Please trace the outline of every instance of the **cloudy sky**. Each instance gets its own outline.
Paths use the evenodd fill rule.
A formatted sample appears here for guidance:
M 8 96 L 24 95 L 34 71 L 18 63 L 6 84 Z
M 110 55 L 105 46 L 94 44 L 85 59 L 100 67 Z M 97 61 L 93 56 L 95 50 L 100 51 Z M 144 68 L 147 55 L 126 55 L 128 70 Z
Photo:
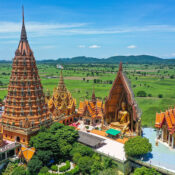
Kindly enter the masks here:
M 13 58 L 16 47 L 17 48 L 20 36 L 21 24 L 21 6 L 24 5 L 26 29 L 27 29 L 28 39 L 37 60 L 46 59 L 53 59 L 78 56 L 91 56 L 101 58 L 117 55 L 131 55 L 148 54 L 165 58 L 175 57 L 175 0 L 7 0 L 0 0 L 0 59 L 4 59 L 9 60 Z

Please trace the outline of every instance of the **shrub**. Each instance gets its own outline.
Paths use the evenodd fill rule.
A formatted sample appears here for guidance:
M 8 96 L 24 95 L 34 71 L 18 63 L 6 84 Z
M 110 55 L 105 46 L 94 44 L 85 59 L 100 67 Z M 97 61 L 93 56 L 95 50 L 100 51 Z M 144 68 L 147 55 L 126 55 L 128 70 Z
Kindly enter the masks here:
M 48 172 L 49 168 L 48 170 L 48 167 L 45 166 L 41 168 L 39 173 L 43 173 L 43 174 Z
M 160 94 L 159 93 L 158 98 L 163 98 L 163 96 L 164 95 Z
M 152 151 L 152 146 L 150 142 L 149 144 L 149 140 L 146 138 L 142 138 L 141 136 L 137 136 L 137 137 L 132 138 L 127 141 L 124 146 L 125 151 L 128 156 L 132 156 L 133 157 L 137 156 L 141 156 L 147 153 Z
M 144 91 L 138 91 L 137 94 L 138 97 L 146 97 L 147 95 L 148 94 Z
M 29 161 L 28 165 L 28 169 L 31 175 L 32 174 L 33 175 L 38 174 L 38 173 L 42 167 L 43 166 L 42 161 L 41 162 L 35 154 L 32 159 Z
M 61 172 L 68 171 L 66 170 L 70 169 L 70 161 L 66 161 L 66 165 L 63 166 L 59 168 L 59 171 Z
M 78 153 L 78 152 L 74 154 L 73 157 L 73 162 L 77 164 L 80 158 L 82 157 L 80 153 Z
M 58 171 L 58 167 L 56 165 L 52 165 L 51 168 L 52 171 Z
M 75 168 L 65 173 L 65 175 L 74 175 L 78 173 L 79 171 L 79 167 L 77 166 L 75 166 Z
M 152 97 L 152 94 L 148 94 L 148 97 Z
M 133 175 L 162 175 L 154 169 L 152 168 L 140 167 L 142 168 L 136 168 Z

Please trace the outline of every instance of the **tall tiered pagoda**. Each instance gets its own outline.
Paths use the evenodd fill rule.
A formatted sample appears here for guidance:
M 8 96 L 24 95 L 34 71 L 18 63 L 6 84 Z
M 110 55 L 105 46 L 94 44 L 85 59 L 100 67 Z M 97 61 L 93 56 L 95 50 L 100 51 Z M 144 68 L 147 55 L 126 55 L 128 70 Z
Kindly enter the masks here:
M 128 135 L 135 134 L 140 135 L 141 133 L 141 113 L 134 98 L 134 94 L 131 87 L 129 82 L 126 76 L 123 72 L 122 65 L 122 63 L 120 63 L 119 68 L 119 70 L 113 84 L 105 103 L 105 115 L 104 120 L 106 124 L 113 128 L 121 131 L 124 133 L 131 133 Z
M 23 11 L 23 20 L 22 25 L 21 36 L 20 41 L 13 60 L 12 69 L 10 80 L 8 88 L 8 92 L 5 104 L 5 109 L 2 115 L 3 138 L 7 140 L 20 142 L 21 144 L 28 145 L 30 136 L 34 135 L 39 129 L 41 125 L 50 125 L 52 120 L 49 114 L 48 107 L 45 101 L 45 97 L 43 92 L 43 88 L 41 84 L 40 79 L 37 68 L 35 58 L 27 40 L 27 36 L 24 21 L 24 9 Z
M 73 117 L 75 112 L 76 102 L 76 101 L 72 96 L 71 94 L 67 89 L 64 82 L 62 71 L 62 69 L 61 68 L 60 78 L 59 82 L 58 87 L 54 89 L 53 94 L 53 95 L 49 101 L 48 104 L 50 111 L 52 114 L 55 121 L 61 121 L 66 124 L 73 121 Z

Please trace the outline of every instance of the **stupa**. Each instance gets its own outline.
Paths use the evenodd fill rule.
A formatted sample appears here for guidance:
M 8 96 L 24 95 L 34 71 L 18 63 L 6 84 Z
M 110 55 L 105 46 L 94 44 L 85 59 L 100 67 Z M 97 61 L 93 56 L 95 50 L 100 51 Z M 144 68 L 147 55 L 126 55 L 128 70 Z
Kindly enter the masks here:
M 23 17 L 22 23 L 21 38 L 13 60 L 11 76 L 10 78 L 7 97 L 5 103 L 5 107 L 4 111 L 2 115 L 3 137 L 4 139 L 12 141 L 16 141 L 24 145 L 28 145 L 30 137 L 36 133 L 39 129 L 41 125 L 47 126 L 51 124 L 52 118 L 49 113 L 47 104 L 45 102 L 45 98 L 39 76 L 34 55 L 30 47 L 27 39 L 27 35 L 24 22 L 24 11 L 23 9 L 22 19 Z
M 64 82 L 62 71 L 62 68 L 61 70 L 60 74 L 60 78 L 59 82 L 58 87 L 54 89 L 53 94 L 53 95 L 48 102 L 49 109 L 53 116 L 53 119 L 56 121 L 61 121 L 66 124 L 68 124 L 67 121 L 73 121 L 73 117 L 75 112 L 76 102 L 76 101 L 72 96 L 70 92 L 68 91 Z

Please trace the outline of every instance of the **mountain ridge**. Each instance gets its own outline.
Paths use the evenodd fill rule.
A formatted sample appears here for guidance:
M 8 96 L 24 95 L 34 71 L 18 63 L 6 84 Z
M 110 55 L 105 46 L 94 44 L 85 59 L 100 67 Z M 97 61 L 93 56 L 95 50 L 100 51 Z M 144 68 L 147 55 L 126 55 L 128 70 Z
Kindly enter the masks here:
M 36 61 L 39 63 L 46 63 L 63 64 L 94 64 L 92 63 L 101 64 L 117 64 L 121 62 L 123 63 L 136 64 L 175 64 L 175 58 L 165 59 L 159 57 L 148 55 L 131 55 L 129 56 L 113 56 L 106 58 L 98 58 L 92 57 L 80 56 L 69 58 L 59 58 L 55 60 L 54 59 L 38 60 Z M 9 63 L 13 61 L 0 60 L 0 63 Z

